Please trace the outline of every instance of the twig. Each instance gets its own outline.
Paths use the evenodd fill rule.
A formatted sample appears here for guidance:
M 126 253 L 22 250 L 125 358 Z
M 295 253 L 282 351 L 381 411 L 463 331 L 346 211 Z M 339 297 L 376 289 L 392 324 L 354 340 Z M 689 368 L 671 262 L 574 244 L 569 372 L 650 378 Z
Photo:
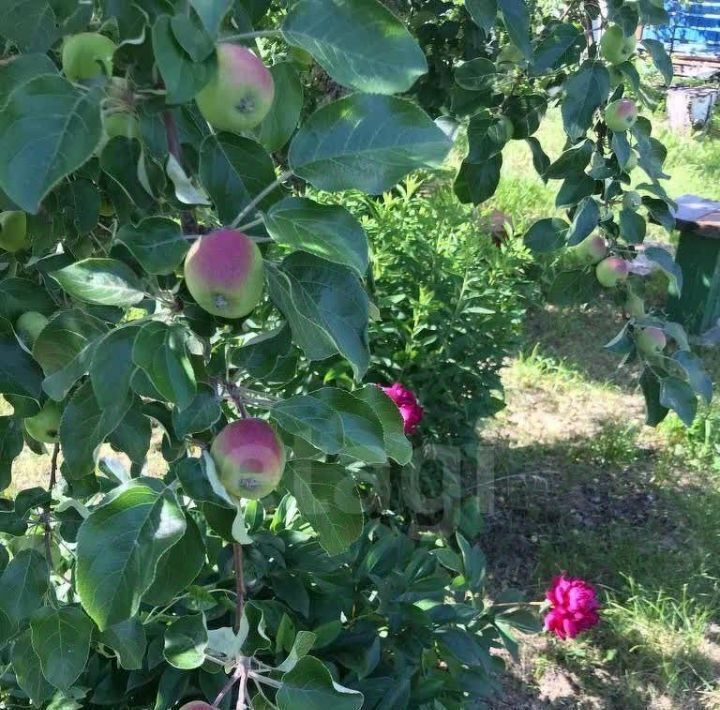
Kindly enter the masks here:
M 52 530 L 50 522 L 52 513 L 51 504 L 51 500 L 44 506 L 42 517 L 44 533 L 44 541 L 46 560 L 48 566 L 48 570 L 52 572 L 51 540 Z M 59 452 L 60 447 L 58 442 L 54 446 L 51 461 L 51 466 L 49 486 L 49 494 L 51 498 L 56 483 Z
M 233 221 L 230 226 L 236 228 L 246 216 L 252 212 L 269 194 L 280 186 L 290 178 L 294 173 L 290 170 L 283 172 L 270 184 L 265 188 L 244 208 L 240 212 Z
M 240 678 L 240 677 L 244 672 L 244 667 L 242 663 L 237 666 L 235 670 L 221 690 L 215 699 L 212 705 L 212 708 L 217 708 L 225 696 L 229 693 Z
M 264 30 L 262 31 L 258 31 L 243 33 L 222 37 L 221 41 L 225 42 L 240 41 L 247 39 L 251 39 L 267 37 L 282 37 L 282 34 L 280 30 Z
M 252 221 L 239 226 L 236 228 L 240 231 L 244 231 L 252 228 L 258 226 L 264 222 L 264 218 L 262 216 Z
M 238 634 L 243 616 L 245 589 L 243 569 L 243 554 L 242 545 L 238 543 L 233 543 L 233 554 L 236 590 L 235 632 Z
M 163 119 L 169 151 L 181 167 L 183 166 L 183 156 L 176 123 L 172 114 L 168 109 L 163 112 Z M 192 213 L 188 210 L 183 210 L 180 214 L 181 226 L 185 234 L 199 234 L 199 226 Z
M 236 710 L 244 710 L 246 706 L 245 703 L 247 693 L 246 691 L 248 672 L 244 657 L 239 666 L 242 670 L 240 676 L 240 680 L 236 705 Z

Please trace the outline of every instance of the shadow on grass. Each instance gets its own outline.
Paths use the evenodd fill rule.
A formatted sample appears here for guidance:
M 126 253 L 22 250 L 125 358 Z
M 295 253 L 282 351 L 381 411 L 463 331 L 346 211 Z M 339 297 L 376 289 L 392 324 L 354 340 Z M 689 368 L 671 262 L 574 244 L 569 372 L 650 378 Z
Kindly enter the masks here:
M 581 436 L 558 443 L 497 449 L 495 509 L 480 540 L 489 562 L 489 581 L 491 596 L 509 586 L 527 590 L 529 598 L 540 599 L 551 577 L 562 570 L 595 583 L 604 601 L 603 623 L 592 634 L 573 642 L 542 641 L 533 661 L 534 669 L 522 671 L 507 689 L 514 707 L 543 708 L 709 708 L 703 692 L 714 689 L 720 673 L 720 645 L 707 632 L 720 613 L 720 481 L 710 475 L 683 473 L 657 449 L 642 448 L 615 422 L 608 422 L 600 435 L 590 440 Z M 552 695 L 539 679 L 543 669 L 560 670 L 569 695 L 542 701 L 541 696 Z M 508 700 L 501 699 L 490 707 L 507 707 Z M 660 697 L 666 705 L 655 704 Z

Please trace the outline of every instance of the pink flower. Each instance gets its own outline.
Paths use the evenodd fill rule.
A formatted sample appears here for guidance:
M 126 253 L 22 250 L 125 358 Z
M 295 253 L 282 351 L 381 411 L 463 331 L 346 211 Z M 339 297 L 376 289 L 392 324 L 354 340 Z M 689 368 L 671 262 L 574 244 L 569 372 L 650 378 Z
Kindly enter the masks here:
M 552 608 L 544 618 L 544 629 L 553 633 L 561 639 L 576 637 L 579 633 L 586 630 L 599 623 L 599 616 L 597 612 L 599 605 L 594 587 L 580 578 L 567 577 L 564 573 L 553 578 L 551 588 L 547 590 L 546 597 Z
M 404 434 L 413 434 L 424 415 L 424 411 L 422 407 L 418 402 L 414 393 L 399 383 L 395 383 L 389 387 L 381 387 L 382 391 L 397 405 L 404 423 Z

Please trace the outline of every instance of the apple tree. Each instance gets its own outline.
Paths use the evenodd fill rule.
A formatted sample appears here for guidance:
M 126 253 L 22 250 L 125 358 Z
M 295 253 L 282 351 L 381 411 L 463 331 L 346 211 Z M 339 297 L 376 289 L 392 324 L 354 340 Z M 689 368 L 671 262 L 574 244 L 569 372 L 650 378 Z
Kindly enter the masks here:
M 462 535 L 410 537 L 391 511 L 367 512 L 378 472 L 409 461 L 412 452 L 397 408 L 378 386 L 362 382 L 369 365 L 368 321 L 374 309 L 367 293 L 368 241 L 360 222 L 341 204 L 343 190 L 381 194 L 410 172 L 442 164 L 452 144 L 445 132 L 405 94 L 427 70 L 426 56 L 403 22 L 376 0 L 298 0 L 286 6 L 261 0 L 106 0 L 78 3 L 50 0 L 0 0 L 3 45 L 0 66 L 0 392 L 4 398 L 0 429 L 0 694 L 4 706 L 63 708 L 287 708 L 460 707 L 491 692 L 501 661 L 489 651 L 504 644 L 514 653 L 511 625 L 535 626 L 514 595 L 492 605 L 484 599 L 484 555 Z M 289 387 L 308 367 L 331 367 L 348 361 L 355 379 L 344 387 Z M 342 90 L 308 108 L 303 97 L 311 76 L 322 76 Z M 42 477 L 29 483 L 17 474 L 16 459 L 26 447 L 41 456 Z M 306 195 L 307 186 L 334 195 L 321 203 Z

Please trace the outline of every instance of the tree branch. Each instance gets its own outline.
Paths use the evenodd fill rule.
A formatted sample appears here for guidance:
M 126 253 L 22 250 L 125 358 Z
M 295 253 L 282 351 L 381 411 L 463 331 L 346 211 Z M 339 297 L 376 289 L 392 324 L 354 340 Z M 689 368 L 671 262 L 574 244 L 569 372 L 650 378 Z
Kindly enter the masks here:
M 49 571 L 52 571 L 51 542 L 52 530 L 50 521 L 52 513 L 50 500 L 43 508 L 42 518 L 44 533 L 44 543 L 46 559 Z M 60 447 L 58 442 L 54 446 L 51 461 L 51 467 L 49 485 L 49 493 L 51 498 L 56 483 L 59 452 Z

